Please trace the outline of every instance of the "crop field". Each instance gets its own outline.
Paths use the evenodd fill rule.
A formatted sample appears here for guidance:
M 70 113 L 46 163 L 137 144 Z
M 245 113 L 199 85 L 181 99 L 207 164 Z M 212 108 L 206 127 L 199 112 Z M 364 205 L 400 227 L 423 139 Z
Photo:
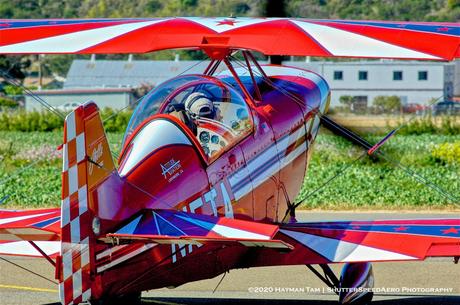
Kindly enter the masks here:
M 305 181 L 298 199 L 303 201 L 302 208 L 309 209 L 453 209 L 460 201 L 453 202 L 431 188 L 425 186 L 403 170 L 381 158 L 373 160 L 366 156 L 358 161 L 354 161 L 363 151 L 332 134 L 321 133 L 317 139 Z M 3 207 L 13 207 L 22 208 L 60 206 L 60 187 L 61 153 L 55 149 L 61 144 L 61 132 L 11 132 L 1 131 L 0 136 L 0 201 Z M 460 135 L 424 135 L 397 135 L 385 144 L 383 151 L 386 157 L 399 162 L 405 167 L 457 197 L 460 193 Z M 113 152 L 119 152 L 122 133 L 108 133 Z M 332 177 L 346 168 L 344 172 L 316 192 L 313 192 L 324 184 Z M 380 137 L 374 136 L 367 139 L 373 142 L 377 141 Z
M 298 199 L 303 201 L 302 207 L 312 209 L 316 208 L 337 209 L 443 209 L 458 208 L 460 189 L 460 135 L 397 135 L 389 140 L 382 148 L 382 152 L 387 159 L 380 157 L 374 160 L 367 156 L 355 161 L 362 154 L 362 150 L 335 136 L 327 134 L 320 134 L 317 139 L 315 148 L 303 187 Z M 419 182 L 419 180 L 436 185 L 457 198 L 451 201 L 435 190 Z M 338 173 L 344 172 L 328 183 L 318 192 L 314 192 Z M 381 139 L 381 136 L 368 137 L 369 142 L 374 143 Z M 395 166 L 398 161 L 403 168 Z

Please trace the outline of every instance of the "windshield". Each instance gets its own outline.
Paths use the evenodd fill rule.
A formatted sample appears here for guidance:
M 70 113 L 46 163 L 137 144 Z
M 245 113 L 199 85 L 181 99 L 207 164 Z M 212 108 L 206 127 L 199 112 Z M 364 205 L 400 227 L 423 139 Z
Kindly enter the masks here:
M 186 125 L 197 138 L 206 154 L 210 157 L 216 155 L 225 148 L 252 130 L 252 121 L 249 115 L 249 110 L 244 100 L 239 93 L 228 84 L 216 78 L 202 75 L 185 75 L 173 79 L 162 84 L 150 92 L 143 98 L 133 114 L 128 126 L 123 145 L 136 129 L 152 116 L 156 114 L 168 114 L 175 117 Z
M 184 84 L 198 79 L 199 77 L 192 75 L 187 75 L 170 80 L 163 83 L 152 90 L 147 94 L 143 97 L 141 101 L 134 111 L 127 128 L 123 141 L 123 147 L 126 140 L 143 121 L 152 115 L 157 114 L 160 107 L 163 103 L 166 97 L 172 93 L 176 89 L 184 85 Z

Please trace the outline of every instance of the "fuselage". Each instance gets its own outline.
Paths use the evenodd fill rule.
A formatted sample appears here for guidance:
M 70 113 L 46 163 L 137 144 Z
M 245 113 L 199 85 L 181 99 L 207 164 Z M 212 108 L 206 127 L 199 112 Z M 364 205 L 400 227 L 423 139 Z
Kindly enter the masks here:
M 167 104 L 178 100 L 181 90 L 163 90 L 168 94 L 160 94 L 163 99 L 154 106 L 142 102 L 134 113 L 123 146 L 120 159 L 119 178 L 106 181 L 99 189 L 98 193 L 106 193 L 105 188 L 119 190 L 106 199 L 112 204 L 99 207 L 99 217 L 105 229 L 114 231 L 122 223 L 133 218 L 137 212 L 150 209 L 174 209 L 194 213 L 267 222 L 285 222 L 288 205 L 294 201 L 303 183 L 313 142 L 317 134 L 319 126 L 319 116 L 327 110 L 330 92 L 327 83 L 319 76 L 313 72 L 281 66 L 265 66 L 264 70 L 271 81 L 264 81 L 262 77 L 256 77 L 261 96 L 260 100 L 251 100 L 244 96 L 236 81 L 229 72 L 223 72 L 215 77 L 198 76 L 172 83 L 185 91 L 198 88 L 214 92 L 214 88 L 224 97 L 216 102 L 219 113 L 219 122 L 204 120 L 198 122 L 196 134 L 181 120 L 167 113 Z M 120 250 L 99 249 L 98 271 L 101 275 L 105 294 L 144 290 L 168 286 L 176 286 L 186 282 L 215 276 L 222 272 L 237 267 L 241 256 L 248 251 L 244 246 L 238 249 L 213 249 L 209 246 L 199 247 L 189 245 L 181 248 L 177 245 L 143 246 L 133 244 L 121 246 Z M 237 70 L 241 80 L 251 94 L 256 90 L 244 70 Z M 128 275 L 132 284 L 126 285 L 112 277 L 121 271 Z M 129 256 L 130 264 L 123 264 L 126 253 L 136 252 L 136 257 Z M 157 99 L 157 93 L 152 93 L 145 98 Z M 131 266 L 136 266 L 136 270 L 130 270 Z

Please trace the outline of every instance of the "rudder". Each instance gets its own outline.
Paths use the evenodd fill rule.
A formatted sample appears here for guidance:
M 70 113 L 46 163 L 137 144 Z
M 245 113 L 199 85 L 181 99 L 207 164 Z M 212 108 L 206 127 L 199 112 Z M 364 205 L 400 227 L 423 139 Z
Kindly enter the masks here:
M 96 289 L 91 273 L 95 267 L 95 248 L 96 239 L 94 228 L 97 224 L 96 213 L 97 209 L 91 199 L 90 192 L 115 171 L 115 167 L 111 156 L 109 147 L 97 106 L 92 102 L 88 102 L 74 110 L 66 118 L 64 126 L 63 162 L 62 179 L 61 234 L 61 257 L 60 272 L 57 272 L 60 281 L 59 288 L 61 302 L 65 305 L 76 304 L 90 300 Z

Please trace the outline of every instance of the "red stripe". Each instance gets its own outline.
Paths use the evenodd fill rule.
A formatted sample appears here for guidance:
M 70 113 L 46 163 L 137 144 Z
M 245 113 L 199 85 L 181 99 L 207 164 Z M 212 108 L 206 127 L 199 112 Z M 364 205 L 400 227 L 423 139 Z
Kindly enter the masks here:
M 227 31 L 220 35 L 231 37 L 229 45 L 236 47 L 248 48 L 261 51 L 266 54 L 303 54 L 307 49 L 311 56 L 331 56 L 331 53 L 323 47 L 298 26 L 286 19 L 259 23 Z
M 195 47 L 201 45 L 204 36 L 217 34 L 212 30 L 192 21 L 181 19 L 174 19 L 155 24 L 136 30 L 130 32 L 89 48 L 83 50 L 78 53 L 84 53 L 88 54 L 95 53 L 142 53 L 162 49 L 168 49 L 184 47 Z

